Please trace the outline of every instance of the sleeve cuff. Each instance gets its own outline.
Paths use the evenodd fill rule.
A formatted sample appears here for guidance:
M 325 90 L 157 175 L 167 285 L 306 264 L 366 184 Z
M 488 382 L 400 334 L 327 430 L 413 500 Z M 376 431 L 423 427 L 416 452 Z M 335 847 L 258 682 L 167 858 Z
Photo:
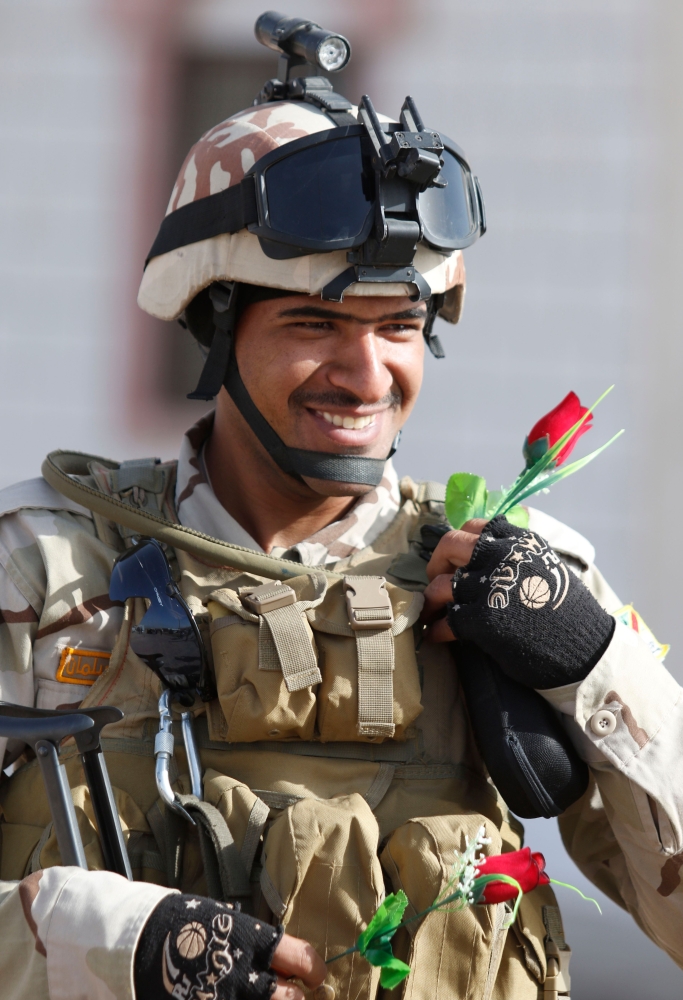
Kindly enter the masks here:
M 47 953 L 47 975 L 50 1000 L 111 1000 L 113 995 L 119 1000 L 134 1000 L 133 970 L 134 952 L 142 929 L 152 911 L 163 897 L 174 891 L 150 883 L 130 882 L 114 873 L 84 871 L 78 868 L 54 867 L 42 872 L 39 891 L 31 911 Z
M 655 658 L 638 634 L 617 620 L 613 638 L 606 652 L 586 678 L 577 683 L 538 692 L 562 714 L 573 718 L 575 724 L 568 727 L 580 753 L 590 763 L 606 760 L 622 771 L 634 757 L 656 738 L 681 698 L 682 690 L 660 661 Z

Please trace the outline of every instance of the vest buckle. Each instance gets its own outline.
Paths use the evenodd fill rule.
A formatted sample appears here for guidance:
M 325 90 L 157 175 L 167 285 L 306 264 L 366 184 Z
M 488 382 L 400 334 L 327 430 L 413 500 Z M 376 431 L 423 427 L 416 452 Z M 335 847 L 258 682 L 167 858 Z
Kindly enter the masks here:
M 249 611 L 257 615 L 263 615 L 283 607 L 295 604 L 297 599 L 295 591 L 289 586 L 278 581 L 259 586 L 248 593 L 240 594 L 242 605 Z
M 382 577 L 370 576 L 344 576 L 344 585 L 349 622 L 353 630 L 389 629 L 394 623 L 393 610 L 389 595 L 386 589 L 386 580 Z

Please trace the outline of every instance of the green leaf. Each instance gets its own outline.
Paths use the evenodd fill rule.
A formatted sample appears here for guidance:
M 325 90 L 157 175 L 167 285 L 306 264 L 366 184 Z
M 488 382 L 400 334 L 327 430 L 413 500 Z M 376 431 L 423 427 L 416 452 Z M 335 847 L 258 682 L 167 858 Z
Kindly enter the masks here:
M 527 529 L 529 525 L 529 514 L 527 509 L 519 505 L 515 505 L 508 510 L 505 515 L 508 521 L 512 524 L 523 529 Z
M 607 442 L 599 448 L 583 458 L 576 461 L 545 477 L 537 484 L 533 484 L 526 489 L 517 494 L 516 499 L 520 501 L 543 489 L 546 489 L 570 475 L 578 471 L 593 460 L 623 434 L 624 430 L 622 429 Z M 509 513 L 505 512 L 509 520 Z
M 487 496 L 486 481 L 481 477 L 467 473 L 454 473 L 448 480 L 445 505 L 446 515 L 452 527 L 459 528 L 468 520 L 474 517 L 486 517 Z
M 398 959 L 392 956 L 391 960 L 382 966 L 380 976 L 380 984 L 382 988 L 391 990 L 401 983 L 410 973 L 410 966 Z
M 367 927 L 359 936 L 357 940 L 357 945 L 359 952 L 367 957 L 371 964 L 377 964 L 365 954 L 370 946 L 373 951 L 386 946 L 391 954 L 388 943 L 401 922 L 405 910 L 408 905 L 408 899 L 403 890 L 387 896 L 374 915 Z

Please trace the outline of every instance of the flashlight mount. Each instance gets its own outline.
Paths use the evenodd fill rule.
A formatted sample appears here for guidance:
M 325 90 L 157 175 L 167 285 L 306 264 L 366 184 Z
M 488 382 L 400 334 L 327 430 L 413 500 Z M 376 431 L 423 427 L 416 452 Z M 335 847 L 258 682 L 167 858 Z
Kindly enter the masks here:
M 328 31 L 310 20 L 287 16 L 275 11 L 269 11 L 259 17 L 255 25 L 255 34 L 258 41 L 280 54 L 277 78 L 268 80 L 254 101 L 255 105 L 277 101 L 300 100 L 321 108 L 339 125 L 355 124 L 355 118 L 348 114 L 353 106 L 345 97 L 334 92 L 332 84 L 325 76 L 317 75 L 319 68 L 330 73 L 339 71 L 347 65 L 351 55 L 351 46 L 347 39 L 337 33 Z
M 317 67 L 328 73 L 338 72 L 348 64 L 351 56 L 351 47 L 349 42 L 344 36 L 323 28 L 318 24 L 308 19 L 284 15 L 276 11 L 267 11 L 258 18 L 255 24 L 255 33 L 257 40 L 267 47 L 280 53 L 279 78 L 284 83 L 288 82 L 293 70 L 309 67 Z M 308 75 L 304 72 L 296 75 Z

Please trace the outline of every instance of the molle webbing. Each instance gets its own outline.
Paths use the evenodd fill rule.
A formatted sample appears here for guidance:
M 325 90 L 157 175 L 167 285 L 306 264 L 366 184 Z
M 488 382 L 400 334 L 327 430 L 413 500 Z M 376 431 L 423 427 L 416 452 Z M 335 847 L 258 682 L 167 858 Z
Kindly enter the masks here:
M 47 456 L 41 470 L 44 478 L 56 490 L 94 513 L 142 535 L 154 538 L 164 543 L 187 552 L 202 561 L 213 565 L 231 567 L 274 579 L 283 579 L 310 574 L 310 568 L 293 561 L 281 559 L 237 545 L 219 540 L 145 510 L 135 508 L 90 486 L 75 477 L 89 477 L 88 463 L 97 462 L 112 470 L 118 470 L 119 464 L 108 460 L 77 452 L 54 451 Z M 323 569 L 315 569 L 333 580 L 341 579 L 339 575 Z

